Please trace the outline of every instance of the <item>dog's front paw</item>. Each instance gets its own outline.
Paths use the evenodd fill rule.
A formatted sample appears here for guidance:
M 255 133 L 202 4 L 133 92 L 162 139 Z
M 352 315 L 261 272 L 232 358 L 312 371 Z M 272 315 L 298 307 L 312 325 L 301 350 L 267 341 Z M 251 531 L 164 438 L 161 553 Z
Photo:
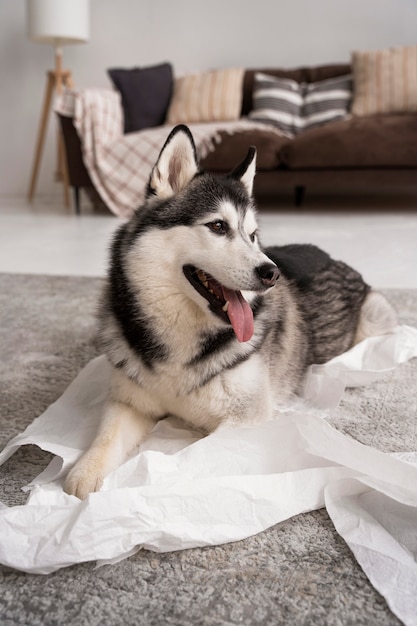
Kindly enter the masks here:
M 89 493 L 97 491 L 101 488 L 105 475 L 103 468 L 100 464 L 95 463 L 85 458 L 82 458 L 69 473 L 65 481 L 64 490 L 67 494 L 76 496 L 83 501 Z

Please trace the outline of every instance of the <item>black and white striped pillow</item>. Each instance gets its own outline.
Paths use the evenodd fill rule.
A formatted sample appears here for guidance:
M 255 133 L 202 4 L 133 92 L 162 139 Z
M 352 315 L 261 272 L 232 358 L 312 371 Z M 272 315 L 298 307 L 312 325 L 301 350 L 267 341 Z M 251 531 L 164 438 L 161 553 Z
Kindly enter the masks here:
M 253 96 L 253 110 L 249 113 L 249 117 L 254 120 L 267 122 L 278 127 L 288 135 L 293 136 L 303 131 L 343 118 L 347 116 L 352 98 L 352 76 L 348 75 L 332 78 L 314 83 L 299 83 L 290 79 L 278 78 L 262 73 L 256 73 L 255 78 Z

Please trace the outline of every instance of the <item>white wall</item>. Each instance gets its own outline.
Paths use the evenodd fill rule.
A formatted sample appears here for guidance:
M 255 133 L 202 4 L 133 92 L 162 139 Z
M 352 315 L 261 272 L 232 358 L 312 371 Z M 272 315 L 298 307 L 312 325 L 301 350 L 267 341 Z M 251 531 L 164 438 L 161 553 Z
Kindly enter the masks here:
M 256 0 L 249 2 L 238 0 L 92 0 L 92 35 L 89 44 L 67 47 L 64 51 L 64 65 L 71 70 L 77 86 L 110 86 L 105 68 L 152 64 L 169 60 L 177 72 L 229 66 L 255 67 L 313 65 L 323 63 L 349 61 L 351 51 L 417 43 L 417 0 Z M 45 85 L 45 72 L 53 67 L 53 51 L 51 47 L 30 42 L 26 36 L 26 2 L 22 0 L 0 0 L 0 196 L 23 196 L 27 189 Z M 55 148 L 53 127 L 50 123 L 38 186 L 39 195 L 55 195 L 59 189 L 53 179 Z

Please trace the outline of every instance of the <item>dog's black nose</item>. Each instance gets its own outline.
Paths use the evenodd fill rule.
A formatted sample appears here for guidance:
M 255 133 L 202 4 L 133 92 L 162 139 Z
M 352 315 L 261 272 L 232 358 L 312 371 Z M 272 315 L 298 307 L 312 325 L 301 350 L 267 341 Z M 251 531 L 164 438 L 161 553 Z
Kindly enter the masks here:
M 256 272 L 260 279 L 263 285 L 270 287 L 274 286 L 279 277 L 280 273 L 278 268 L 275 264 L 271 263 L 266 263 L 261 265 L 256 268 Z

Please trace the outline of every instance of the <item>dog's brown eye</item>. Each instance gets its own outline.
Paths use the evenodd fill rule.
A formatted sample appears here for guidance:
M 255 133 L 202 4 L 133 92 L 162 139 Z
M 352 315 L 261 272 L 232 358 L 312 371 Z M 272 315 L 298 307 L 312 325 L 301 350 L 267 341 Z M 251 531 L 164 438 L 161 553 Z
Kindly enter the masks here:
M 225 221 L 221 220 L 216 220 L 205 225 L 213 232 L 217 234 L 223 235 L 227 233 L 229 229 L 228 225 Z
M 257 231 L 255 230 L 254 232 L 250 234 L 250 238 L 251 242 L 255 242 L 256 237 L 257 235 Z

